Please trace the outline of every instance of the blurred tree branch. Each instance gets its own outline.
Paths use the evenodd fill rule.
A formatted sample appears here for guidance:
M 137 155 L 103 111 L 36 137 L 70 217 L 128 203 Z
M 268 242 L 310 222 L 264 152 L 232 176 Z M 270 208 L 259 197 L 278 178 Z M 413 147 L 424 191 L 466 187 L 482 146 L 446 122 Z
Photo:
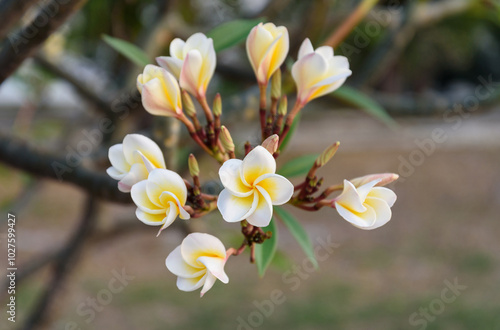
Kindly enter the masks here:
M 23 326 L 22 329 L 33 329 L 42 325 L 48 314 L 46 312 L 49 308 L 61 285 L 66 278 L 72 265 L 76 262 L 76 258 L 82 247 L 86 239 L 94 229 L 97 217 L 97 201 L 89 195 L 82 209 L 82 218 L 77 228 L 68 241 L 65 247 L 58 256 L 57 261 L 54 267 L 52 278 L 40 298 L 39 298 Z
M 48 155 L 35 150 L 24 143 L 20 141 L 16 141 L 10 138 L 0 135 L 0 161 L 19 169 L 39 177 L 46 178 L 57 179 L 61 181 L 74 184 L 80 187 L 95 197 L 118 203 L 132 203 L 130 195 L 120 192 L 117 188 L 117 182 L 104 173 L 96 172 L 91 171 L 80 166 L 70 166 L 65 158 Z
M 0 40 L 4 39 L 8 33 L 11 28 L 17 23 L 18 23 L 28 8 L 35 4 L 39 0 L 0 0 Z
M 24 27 L 14 35 L 10 36 L 2 42 L 0 54 L 0 85 L 7 78 L 16 71 L 16 70 L 23 62 L 27 58 L 33 55 L 34 53 L 53 32 L 59 28 L 72 14 L 81 8 L 85 4 L 87 0 L 67 0 L 64 4 L 60 4 L 58 0 L 51 0 L 41 7 L 38 15 L 34 18 L 30 24 Z M 50 18 L 48 13 L 53 14 Z

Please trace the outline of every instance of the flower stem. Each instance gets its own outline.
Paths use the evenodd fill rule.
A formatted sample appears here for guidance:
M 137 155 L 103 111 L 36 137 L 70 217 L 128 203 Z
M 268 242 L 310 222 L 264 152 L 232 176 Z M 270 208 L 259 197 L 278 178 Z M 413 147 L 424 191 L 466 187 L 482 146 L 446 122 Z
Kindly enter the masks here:
M 265 134 L 266 122 L 267 102 L 266 92 L 267 88 L 267 84 L 263 84 L 263 85 L 259 84 L 260 98 L 259 106 L 260 122 L 261 127 L 262 139 L 263 141 L 266 137 Z

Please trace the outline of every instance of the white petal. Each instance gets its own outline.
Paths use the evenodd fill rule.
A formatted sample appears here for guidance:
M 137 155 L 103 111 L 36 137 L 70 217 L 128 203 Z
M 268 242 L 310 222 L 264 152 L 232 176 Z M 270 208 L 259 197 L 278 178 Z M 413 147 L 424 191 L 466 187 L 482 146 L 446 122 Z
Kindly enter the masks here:
M 163 217 L 165 217 L 166 211 L 166 207 L 161 207 L 151 202 L 147 194 L 146 188 L 147 186 L 147 179 L 139 182 L 132 186 L 131 191 L 131 197 L 133 201 L 137 206 L 140 209 L 145 212 L 153 214 L 163 214 Z
M 314 49 L 311 42 L 309 38 L 306 38 L 301 45 L 298 54 L 298 60 L 309 54 L 314 52 Z
M 336 203 L 340 204 L 344 207 L 355 212 L 361 213 L 367 210 L 363 205 L 364 199 L 362 200 L 358 192 L 354 186 L 348 180 L 344 180 L 344 186 L 343 191 L 336 199 Z
M 123 149 L 123 145 L 121 144 L 117 144 L 112 146 L 111 146 L 108 151 L 108 157 L 112 166 L 118 171 L 122 173 L 127 173 L 130 169 L 130 163 L 127 162 L 124 156 Z
M 183 62 L 183 60 L 177 58 L 171 57 L 164 56 L 160 57 L 157 57 L 156 60 L 159 65 L 163 68 L 167 70 L 172 74 L 178 79 L 180 78 L 180 74 Z
M 216 277 L 212 274 L 208 272 L 207 271 L 205 282 L 202 289 L 200 293 L 200 297 L 204 297 L 203 296 L 206 292 L 212 288 L 216 281 Z
M 186 43 L 182 40 L 178 38 L 175 38 L 170 44 L 169 48 L 170 56 L 178 59 L 183 60 L 184 58 L 183 50 L 185 46 Z
M 292 76 L 297 86 L 297 90 L 299 101 L 303 103 L 309 101 L 311 95 L 315 90 L 314 85 L 323 80 L 328 68 L 328 63 L 322 56 L 316 53 L 311 53 L 298 60 L 292 67 Z
M 261 146 L 257 146 L 247 154 L 243 160 L 241 173 L 242 175 L 242 181 L 251 186 L 253 185 L 255 180 L 264 174 L 274 174 L 276 170 L 276 163 L 274 158 L 266 149 Z
M 192 50 L 195 49 L 200 51 L 200 54 L 204 54 L 206 52 L 208 45 L 208 38 L 202 33 L 199 32 L 192 35 L 187 39 L 185 44 L 183 48 L 183 53 L 184 59 L 188 53 Z
M 284 204 L 288 202 L 292 196 L 294 192 L 294 186 L 289 180 L 282 176 L 277 174 L 264 174 L 256 180 L 254 184 L 259 186 L 263 188 L 269 195 L 272 201 L 272 205 L 280 205 Z
M 178 210 L 175 204 L 176 203 L 170 202 L 168 203 L 169 207 L 167 209 L 167 216 L 165 219 L 165 221 L 162 226 L 159 230 L 157 234 L 157 238 L 159 236 L 162 231 L 168 227 L 174 222 L 177 217 L 178 213 Z
M 176 111 L 173 105 L 169 101 L 166 96 L 164 85 L 158 78 L 154 78 L 143 85 L 142 90 L 141 99 L 142 97 L 142 103 L 146 111 L 153 115 L 163 116 L 167 116 L 167 117 L 176 115 Z
M 135 163 L 137 164 L 133 164 L 129 172 L 120 180 L 119 185 L 119 189 L 128 189 L 129 192 L 131 188 L 131 187 L 137 183 L 146 179 L 148 174 L 148 173 L 145 166 L 141 163 Z
M 202 287 L 206 280 L 207 276 L 206 272 L 204 275 L 196 278 L 188 278 L 178 277 L 177 282 L 177 286 L 179 290 L 187 292 L 190 292 Z
M 108 175 L 112 178 L 116 180 L 120 180 L 125 177 L 127 173 L 123 173 L 117 169 L 115 167 L 111 166 L 106 171 Z
M 333 54 L 334 56 L 333 48 L 329 46 L 321 46 L 316 49 L 315 52 L 321 55 L 326 59 L 324 60 L 329 60 L 329 59 L 334 57 Z
M 359 196 L 362 201 L 364 202 L 366 198 L 372 189 L 374 187 L 382 180 L 380 179 L 375 179 L 357 188 L 356 187 Z M 353 186 L 351 182 L 348 182 Z
M 258 202 L 256 207 L 254 211 L 250 215 L 246 217 L 247 221 L 251 224 L 258 227 L 263 227 L 268 226 L 272 218 L 273 211 L 271 198 L 267 192 L 262 188 L 256 185 L 256 187 L 259 192 L 258 197 Z
M 220 240 L 214 236 L 208 234 L 202 233 L 191 233 L 184 239 L 181 245 L 181 250 L 183 258 L 188 264 L 194 267 L 201 267 L 205 266 L 198 260 L 199 257 L 204 256 L 218 257 L 224 259 L 225 259 L 226 255 L 226 251 L 224 246 Z
M 201 54 L 197 49 L 193 49 L 186 55 L 181 72 L 180 79 L 180 86 L 196 97 L 204 95 L 204 91 L 199 89 L 202 87 L 202 83 L 200 80 L 200 74 L 202 69 L 203 61 Z
M 375 187 L 369 192 L 368 197 L 373 197 L 378 198 L 383 200 L 387 203 L 389 207 L 393 206 L 397 198 L 396 194 L 391 190 L 387 188 L 383 187 Z
M 247 39 L 246 44 L 247 55 L 256 75 L 258 74 L 258 70 L 270 45 L 271 45 L 273 41 L 273 37 L 271 33 L 263 27 L 263 23 L 260 23 L 252 29 Z
M 219 170 L 219 176 L 222 183 L 225 188 L 229 190 L 232 194 L 238 197 L 245 197 L 249 196 L 254 193 L 252 188 L 244 184 L 241 178 L 241 173 L 242 161 L 237 159 L 230 159 L 223 163 Z
M 143 211 L 138 208 L 136 210 L 136 217 L 142 222 L 147 225 L 154 226 L 158 226 L 163 224 L 166 219 L 166 214 L 151 214 Z
M 346 209 L 341 204 L 335 203 L 336 208 L 339 214 L 346 220 L 355 226 L 362 229 L 369 229 L 376 221 L 376 213 L 373 208 L 367 205 L 366 207 L 366 211 L 361 213 L 355 212 L 351 210 Z
M 123 153 L 126 159 L 129 164 L 143 163 L 143 158 L 142 160 L 141 154 L 147 158 L 155 167 L 160 168 L 166 168 L 165 162 L 162 151 L 159 147 L 154 141 L 147 137 L 143 135 L 139 134 L 128 134 L 123 141 Z M 140 150 L 140 153 L 135 152 Z
M 207 271 L 203 268 L 196 268 L 189 265 L 183 260 L 181 252 L 181 247 L 180 245 L 174 249 L 168 256 L 165 261 L 166 266 L 168 270 L 174 274 L 174 275 L 186 278 L 197 278 L 203 275 Z
M 224 270 L 224 267 L 226 260 L 222 258 L 218 257 L 203 256 L 199 258 L 198 257 L 198 261 L 202 263 L 207 269 L 213 275 L 224 283 L 228 283 L 229 279 L 227 275 Z
M 389 206 L 384 200 L 377 198 L 371 197 L 366 198 L 366 204 L 373 208 L 376 214 L 376 221 L 367 229 L 375 229 L 387 223 L 391 219 L 392 215 L 391 210 Z
M 160 201 L 161 205 L 168 205 L 169 201 L 175 204 L 182 219 L 190 219 L 190 215 L 183 207 L 183 206 L 179 200 L 173 193 L 166 191 L 160 195 Z
M 258 201 L 257 192 L 254 190 L 254 194 L 247 197 L 239 197 L 232 195 L 228 189 L 224 189 L 218 196 L 217 205 L 219 210 L 222 215 L 224 220 L 228 222 L 236 222 L 244 220 L 247 216 L 253 212 L 257 206 Z
M 169 192 L 175 195 L 182 205 L 184 205 L 187 199 L 187 189 L 185 184 L 182 178 L 176 173 L 172 171 L 164 169 L 156 169 L 149 173 L 148 177 L 147 192 L 149 197 L 152 202 L 158 205 L 162 205 L 160 202 L 160 197 L 163 192 Z

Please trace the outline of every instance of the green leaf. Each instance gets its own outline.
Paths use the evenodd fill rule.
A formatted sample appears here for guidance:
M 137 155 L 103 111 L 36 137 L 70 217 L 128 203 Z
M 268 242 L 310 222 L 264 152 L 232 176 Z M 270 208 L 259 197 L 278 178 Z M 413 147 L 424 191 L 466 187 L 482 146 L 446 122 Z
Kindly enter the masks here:
M 262 277 L 273 259 L 276 252 L 278 235 L 276 223 L 275 219 L 272 219 L 269 225 L 261 230 L 265 232 L 270 231 L 272 232 L 272 236 L 270 239 L 266 239 L 262 244 L 255 244 L 255 257 L 258 270 L 259 276 Z
M 312 263 L 317 270 L 318 264 L 314 254 L 314 249 L 312 244 L 309 238 L 307 233 L 302 226 L 294 216 L 284 209 L 279 207 L 275 207 L 274 210 L 279 219 L 283 221 L 291 233 L 298 242 L 304 251 L 306 255 Z
M 252 28 L 264 20 L 260 18 L 258 19 L 239 19 L 228 22 L 220 25 L 208 32 L 207 36 L 213 39 L 214 43 L 214 48 L 217 53 L 223 50 L 231 47 L 241 43 L 246 40 L 247 37 Z
M 299 122 L 300 122 L 301 114 L 299 113 L 300 114 L 296 116 L 292 124 L 288 133 L 284 139 L 282 143 L 279 148 L 279 149 L 281 152 L 285 150 L 286 146 L 288 145 L 298 126 Z
M 365 94 L 360 91 L 344 85 L 331 94 L 332 96 L 340 100 L 364 111 L 368 114 L 374 117 L 382 122 L 388 126 L 392 128 L 398 126 L 396 122 L 386 111 L 380 104 Z
M 145 52 L 135 45 L 127 41 L 106 35 L 102 35 L 103 41 L 115 50 L 130 60 L 137 65 L 141 67 L 151 63 L 149 56 Z
M 307 174 L 312 166 L 314 162 L 319 155 L 317 154 L 310 154 L 312 155 L 307 155 L 296 158 L 286 163 L 278 170 L 278 174 L 279 174 L 288 178 L 292 177 L 303 176 Z

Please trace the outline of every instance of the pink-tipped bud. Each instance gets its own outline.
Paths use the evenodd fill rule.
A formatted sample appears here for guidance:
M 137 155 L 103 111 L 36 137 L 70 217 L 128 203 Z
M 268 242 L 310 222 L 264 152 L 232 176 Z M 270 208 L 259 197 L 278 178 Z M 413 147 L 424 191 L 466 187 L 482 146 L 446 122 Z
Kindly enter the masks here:
M 394 173 L 379 173 L 377 174 L 372 174 L 350 180 L 350 181 L 355 187 L 359 187 L 365 184 L 374 180 L 381 179 L 381 181 L 375 185 L 378 186 L 384 186 L 391 183 L 395 181 L 399 178 L 399 175 Z
M 262 142 L 262 146 L 272 154 L 274 154 L 276 151 L 278 147 L 279 137 L 277 134 L 270 135 L 267 139 Z

